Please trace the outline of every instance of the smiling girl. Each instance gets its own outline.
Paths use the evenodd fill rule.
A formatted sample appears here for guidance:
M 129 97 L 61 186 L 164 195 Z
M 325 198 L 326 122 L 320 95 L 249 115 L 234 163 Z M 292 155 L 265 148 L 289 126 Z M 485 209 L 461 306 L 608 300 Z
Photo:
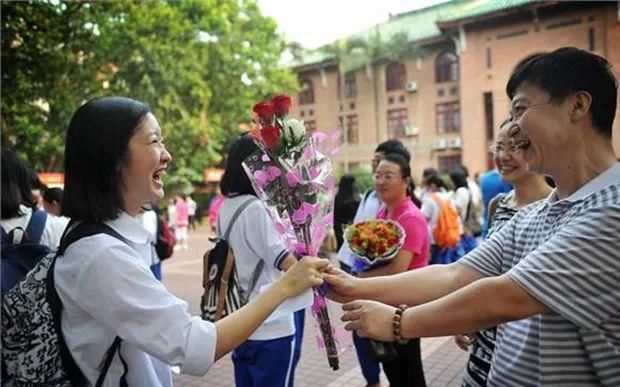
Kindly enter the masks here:
M 327 261 L 311 258 L 304 259 L 297 263 L 272 286 L 239 311 L 213 324 L 188 313 L 187 303 L 173 296 L 149 271 L 151 248 L 148 230 L 143 228 L 136 218 L 145 204 L 158 201 L 164 194 L 162 177 L 172 159 L 164 144 L 158 121 L 145 104 L 128 98 L 109 97 L 93 100 L 80 107 L 73 116 L 68 129 L 65 152 L 65 192 L 62 214 L 71 218 L 68 235 L 83 223 L 103 223 L 121 237 L 101 233 L 85 237 L 69 245 L 57 261 L 53 274 L 56 290 L 62 303 L 61 331 L 71 356 L 91 386 L 100 377 L 102 360 L 117 337 L 122 341 L 105 376 L 104 386 L 172 386 L 170 365 L 180 366 L 183 373 L 203 376 L 214 362 L 240 344 L 286 299 L 322 282 L 320 271 L 327 267 Z

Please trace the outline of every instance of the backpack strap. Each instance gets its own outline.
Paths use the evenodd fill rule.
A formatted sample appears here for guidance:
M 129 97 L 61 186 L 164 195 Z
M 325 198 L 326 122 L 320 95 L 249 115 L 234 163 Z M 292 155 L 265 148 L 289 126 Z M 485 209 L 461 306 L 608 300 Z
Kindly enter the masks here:
M 361 204 L 364 205 L 369 196 L 371 195 L 374 190 L 372 189 L 371 189 L 367 191 L 364 196 Z
M 250 296 L 256 286 L 259 277 L 264 267 L 264 263 L 265 263 L 263 259 L 260 259 L 253 273 L 251 280 L 249 289 L 247 295 Z
M 64 339 L 61 327 L 61 319 L 62 303 L 55 287 L 54 274 L 55 265 L 58 258 L 63 255 L 67 247 L 82 238 L 96 234 L 105 233 L 125 242 L 125 239 L 108 225 L 101 223 L 80 223 L 75 225 L 76 221 L 71 221 L 67 226 L 62 236 L 60 245 L 51 263 L 46 280 L 47 298 L 53 318 L 54 327 L 57 333 L 59 345 L 59 350 L 63 367 L 73 386 L 79 386 L 86 385 L 86 379 L 73 358 Z M 106 352 L 105 359 L 96 384 L 97 387 L 101 386 L 104 380 L 115 353 L 118 351 L 120 356 L 120 344 L 122 339 L 117 335 L 115 340 Z M 126 387 L 125 376 L 127 372 L 127 366 L 123 358 L 121 357 L 124 369 L 124 373 L 121 379 L 121 387 Z
M 44 230 L 47 218 L 47 213 L 42 210 L 33 210 L 31 217 L 26 228 L 25 232 L 28 242 L 35 244 L 39 244 Z
M 234 224 L 239 216 L 253 201 L 257 200 L 257 198 L 253 196 L 244 201 L 237 209 L 230 220 L 225 233 L 223 236 L 223 240 L 228 240 L 231 231 Z M 220 218 L 218 215 L 218 234 L 221 233 Z

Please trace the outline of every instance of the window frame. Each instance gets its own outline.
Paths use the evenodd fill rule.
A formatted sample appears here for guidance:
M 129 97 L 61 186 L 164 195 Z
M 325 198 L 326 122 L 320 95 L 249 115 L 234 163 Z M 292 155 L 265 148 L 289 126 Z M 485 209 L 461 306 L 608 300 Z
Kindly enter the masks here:
M 385 83 L 387 92 L 395 91 L 400 90 L 404 90 L 406 85 L 406 81 L 407 77 L 406 68 L 404 64 L 400 62 L 394 61 L 387 65 L 385 69 L 385 77 L 386 81 Z
M 459 62 L 459 58 L 457 54 L 452 50 L 445 50 L 438 55 L 435 60 L 435 79 L 436 83 L 455 82 L 459 80 L 460 75 Z
M 299 92 L 298 97 L 298 101 L 299 105 L 306 105 L 315 103 L 314 92 L 314 86 L 312 81 L 308 78 L 304 78 L 299 82 L 302 87 L 302 91 Z M 308 85 L 306 89 L 303 88 L 304 85 Z

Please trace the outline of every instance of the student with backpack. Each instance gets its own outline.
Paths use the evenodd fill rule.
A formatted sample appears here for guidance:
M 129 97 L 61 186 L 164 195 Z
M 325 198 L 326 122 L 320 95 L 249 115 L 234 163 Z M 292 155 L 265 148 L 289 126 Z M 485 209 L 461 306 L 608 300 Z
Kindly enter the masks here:
M 29 176 L 29 167 L 13 150 L 2 147 L 1 154 L 2 184 L 1 189 L 1 217 L 0 222 L 2 237 L 2 296 L 20 280 L 46 255 L 57 248 L 61 235 L 66 224 L 61 219 L 50 216 L 45 211 L 37 209 L 37 202 L 33 196 Z
M 3 303 L 2 326 L 3 367 L 13 384 L 26 383 L 33 385 L 62 385 L 70 380 L 76 385 L 117 386 L 172 386 L 171 365 L 180 366 L 181 372 L 199 376 L 205 374 L 214 362 L 240 344 L 286 299 L 322 283 L 321 271 L 327 268 L 329 262 L 313 258 L 302 259 L 271 287 L 237 312 L 214 324 L 188 313 L 186 302 L 175 297 L 149 271 L 151 248 L 148 233 L 135 218 L 144 204 L 157 201 L 164 195 L 162 178 L 171 159 L 164 145 L 159 124 L 147 105 L 129 98 L 107 97 L 89 101 L 78 109 L 69 124 L 65 149 L 65 195 L 62 214 L 73 219 L 62 239 L 58 255 L 52 259 L 45 259 L 19 285 L 9 292 Z M 24 302 L 37 303 L 40 310 L 25 306 Z M 31 298 L 35 292 L 40 298 Z
M 233 266 L 231 270 L 235 272 L 236 284 L 227 284 L 239 287 L 242 303 L 260 296 L 262 287 L 275 283 L 298 261 L 284 246 L 266 209 L 257 197 L 250 181 L 243 169 L 242 162 L 253 153 L 259 150 L 251 136 L 246 134 L 239 137 L 232 143 L 228 154 L 226 167 L 220 183 L 220 190 L 226 197 L 219 210 L 216 225 L 216 234 L 225 239 L 234 256 Z M 246 341 L 235 349 L 232 354 L 235 382 L 238 387 L 264 386 L 285 387 L 293 385 L 295 363 L 293 358 L 297 345 L 302 344 L 295 342 L 296 328 L 293 313 L 264 322 L 256 330 Z
M 429 232 L 431 247 L 431 257 L 430 264 L 445 263 L 445 258 L 449 256 L 445 250 L 454 249 L 457 245 L 460 238 L 460 232 L 459 215 L 452 203 L 439 193 L 440 190 L 443 186 L 443 182 L 439 176 L 435 174 L 428 174 L 424 179 L 425 192 L 422 196 L 422 202 L 421 211 L 424 215 L 429 225 Z

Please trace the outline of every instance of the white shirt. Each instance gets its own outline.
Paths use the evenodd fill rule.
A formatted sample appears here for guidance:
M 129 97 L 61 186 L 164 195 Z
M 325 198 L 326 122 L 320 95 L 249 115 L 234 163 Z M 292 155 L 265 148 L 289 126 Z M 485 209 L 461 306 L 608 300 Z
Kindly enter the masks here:
M 188 210 L 188 215 L 191 216 L 195 216 L 197 208 L 197 204 L 194 200 L 189 197 L 186 199 Z
M 198 376 L 204 375 L 213 364 L 217 337 L 215 325 L 187 312 L 187 303 L 171 294 L 152 274 L 149 268 L 151 246 L 148 233 L 137 220 L 123 212 L 119 217 L 105 223 L 127 239 L 127 243 L 106 234 L 100 234 L 80 239 L 68 247 L 64 255 L 57 260 L 55 271 L 55 285 L 63 305 L 62 316 L 62 330 L 67 345 L 77 364 L 92 385 L 99 375 L 98 367 L 117 334 L 122 338 L 121 353 L 128 365 L 127 382 L 131 387 L 172 387 L 172 379 L 169 365 L 180 365 L 182 372 Z M 115 355 L 103 386 L 117 387 L 124 369 L 119 357 Z
M 146 210 L 139 214 L 137 218 L 146 231 L 149 233 L 149 241 L 153 247 L 151 253 L 151 266 L 161 262 L 154 247 L 157 241 L 158 225 L 157 213 L 153 210 Z
M 353 223 L 360 222 L 366 220 L 375 219 L 378 211 L 381 205 L 381 201 L 377 193 L 374 190 L 367 194 L 358 207 Z M 349 248 L 346 238 L 337 254 L 338 260 L 352 267 L 357 256 Z
M 239 216 L 234 224 L 228 239 L 229 244 L 233 251 L 235 258 L 235 264 L 241 288 L 248 292 L 253 273 L 260 259 L 265 261 L 263 269 L 249 298 L 250 301 L 257 296 L 262 286 L 275 282 L 283 276 L 279 268 L 282 261 L 288 256 L 289 252 L 283 244 L 265 207 L 259 200 L 255 199 Z M 292 314 L 263 323 L 248 339 L 254 340 L 269 340 L 294 335 L 295 329 Z M 253 196 L 250 195 L 241 195 L 236 197 L 232 197 L 223 202 L 218 214 L 221 235 L 223 236 L 234 213 L 241 204 Z
M 50 214 L 47 214 L 46 221 L 43 232 L 41 236 L 40 244 L 47 246 L 53 251 L 57 248 L 65 228 L 68 223 L 68 219 L 64 217 L 56 217 Z M 26 229 L 32 215 L 32 209 L 23 205 L 20 205 L 20 211 L 23 215 L 17 218 L 5 219 L 0 219 L 0 225 L 7 233 L 15 228 L 20 227 L 24 230 Z
M 468 187 L 472 195 L 473 206 L 478 207 L 481 205 L 482 199 L 482 193 L 480 188 L 476 181 L 472 179 L 468 178 L 467 181 Z
M 424 191 L 421 200 L 421 211 L 427 220 L 430 239 L 431 245 L 435 243 L 433 231 L 436 226 L 439 215 L 440 209 L 439 205 L 433 197 L 433 193 L 428 191 Z

